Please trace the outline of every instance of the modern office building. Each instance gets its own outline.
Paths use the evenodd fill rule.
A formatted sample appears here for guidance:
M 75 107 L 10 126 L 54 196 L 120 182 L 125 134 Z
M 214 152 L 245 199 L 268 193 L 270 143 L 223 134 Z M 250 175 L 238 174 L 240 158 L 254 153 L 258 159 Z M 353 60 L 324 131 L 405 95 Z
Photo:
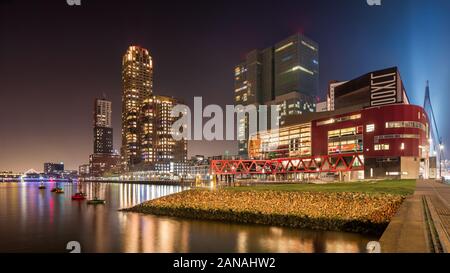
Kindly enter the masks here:
M 95 99 L 93 117 L 94 143 L 94 147 L 93 154 L 90 155 L 88 166 L 84 166 L 83 173 L 88 172 L 90 176 L 97 177 L 101 177 L 108 173 L 112 173 L 117 172 L 117 168 L 120 164 L 119 155 L 115 154 L 113 150 L 113 142 L 112 113 L 112 103 L 104 98 L 102 99 Z
M 152 59 L 147 49 L 137 46 L 130 46 L 123 57 L 122 62 L 122 141 L 121 152 L 123 167 L 127 170 L 142 162 L 142 152 L 144 157 L 152 157 L 153 152 L 152 139 L 147 139 L 153 135 L 152 128 L 153 121 L 152 104 L 153 74 L 153 68 Z
M 301 177 L 334 174 L 338 174 L 344 179 L 364 179 L 387 178 L 415 179 L 419 177 L 430 178 L 430 128 L 428 116 L 423 107 L 410 104 L 397 68 L 394 67 L 369 73 L 350 81 L 334 86 L 334 94 L 330 96 L 334 100 L 333 111 L 328 111 L 298 115 L 290 115 L 279 129 L 260 132 L 249 139 L 249 161 L 234 162 L 213 162 L 213 172 L 218 173 L 217 164 L 227 164 L 220 172 L 248 174 L 276 174 L 297 176 Z M 234 166 L 233 170 L 227 170 L 228 166 Z
M 60 163 L 44 163 L 44 174 L 62 174 L 64 171 L 64 163 L 62 162 Z
M 315 111 L 316 107 L 315 103 L 318 94 L 319 82 L 319 49 L 318 44 L 305 36 L 301 34 L 296 34 L 270 47 L 263 50 L 254 50 L 247 54 L 244 61 L 235 67 L 235 85 L 234 96 L 236 105 L 254 105 L 258 107 L 260 105 L 276 105 L 279 112 L 279 118 L 278 125 L 283 125 L 287 116 L 306 113 Z M 246 156 L 248 152 L 248 138 L 249 132 L 248 117 L 246 117 L 238 122 L 245 125 L 238 132 L 239 138 L 244 140 L 239 140 L 239 155 Z
M 112 126 L 112 105 L 111 101 L 107 100 L 106 100 L 104 96 L 102 99 L 95 99 L 94 108 L 94 127 L 107 127 L 111 128 Z
M 105 99 L 95 99 L 94 108 L 94 145 L 94 153 L 107 154 L 113 154 L 113 131 L 111 119 L 112 111 L 112 102 Z

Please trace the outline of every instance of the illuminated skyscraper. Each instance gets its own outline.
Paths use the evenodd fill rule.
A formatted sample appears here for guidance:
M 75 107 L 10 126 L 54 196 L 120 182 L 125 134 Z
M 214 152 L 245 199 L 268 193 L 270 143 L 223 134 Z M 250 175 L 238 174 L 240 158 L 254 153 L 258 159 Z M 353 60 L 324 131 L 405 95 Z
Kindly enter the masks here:
M 142 159 L 153 158 L 152 135 L 153 137 L 153 101 L 152 97 L 153 81 L 153 68 L 152 59 L 147 49 L 137 46 L 130 46 L 123 57 L 122 64 L 122 82 L 123 86 L 122 101 L 122 142 L 121 153 L 122 159 L 125 169 L 129 169 L 142 162 Z
M 111 116 L 112 116 L 112 103 L 104 98 L 102 99 L 95 99 L 93 116 L 94 138 L 94 153 L 90 155 L 88 168 L 90 176 L 101 177 L 107 173 L 114 173 L 119 165 L 119 156 L 113 152 L 113 132 Z
M 279 112 L 279 126 L 282 126 L 288 116 L 308 112 L 315 112 L 315 99 L 318 95 L 319 77 L 319 49 L 318 44 L 301 34 L 295 34 L 269 48 L 262 50 L 253 50 L 247 54 L 244 61 L 235 67 L 235 88 L 234 92 L 236 105 L 276 105 Z M 238 145 L 239 151 L 239 155 L 246 156 L 248 149 L 248 116 L 244 119 L 239 121 L 246 128 L 239 128 L 238 134 L 241 139 L 245 137 L 245 140 L 240 140 Z
M 160 172 L 171 172 L 171 163 L 176 162 L 185 162 L 187 158 L 187 145 L 186 140 L 177 141 L 172 138 L 172 125 L 178 118 L 171 116 L 171 112 L 174 106 L 178 104 L 180 101 L 172 97 L 162 96 L 154 96 L 155 116 L 155 129 L 154 146 L 155 158 L 154 156 L 155 164 L 155 169 Z
M 111 101 L 104 99 L 95 99 L 94 110 L 94 153 L 99 154 L 113 154 L 113 132 L 111 118 L 112 109 L 111 105 L 112 105 Z

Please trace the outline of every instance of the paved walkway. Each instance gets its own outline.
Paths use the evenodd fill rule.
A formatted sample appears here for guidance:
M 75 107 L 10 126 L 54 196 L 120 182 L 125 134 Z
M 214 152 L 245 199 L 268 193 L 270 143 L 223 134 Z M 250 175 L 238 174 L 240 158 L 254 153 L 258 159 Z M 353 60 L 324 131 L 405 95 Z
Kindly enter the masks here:
M 411 197 L 407 198 L 396 215 L 392 220 L 380 240 L 382 252 L 393 253 L 433 253 L 450 252 L 450 185 L 448 185 L 429 180 L 418 180 L 415 193 Z

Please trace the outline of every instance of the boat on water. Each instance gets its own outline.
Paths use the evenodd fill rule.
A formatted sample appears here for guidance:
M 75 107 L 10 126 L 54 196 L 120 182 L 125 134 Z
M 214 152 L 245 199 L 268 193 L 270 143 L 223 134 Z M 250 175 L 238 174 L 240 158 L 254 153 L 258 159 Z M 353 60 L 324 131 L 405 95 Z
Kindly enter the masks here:
M 106 201 L 101 199 L 97 199 L 93 198 L 95 199 L 89 200 L 88 199 L 87 204 L 90 205 L 101 205 L 106 203 Z
M 81 192 L 78 192 L 73 195 L 72 196 L 72 200 L 84 200 L 86 199 L 86 195 L 85 194 Z
M 38 188 L 41 190 L 44 189 L 46 189 L 46 186 L 42 183 L 41 183 Z
M 72 200 L 84 200 L 86 199 L 86 195 L 83 191 L 81 182 L 78 182 L 78 192 L 73 195 L 72 196 Z
M 58 193 L 64 193 L 64 190 L 63 189 L 59 184 L 58 182 L 54 188 L 52 188 L 51 192 Z

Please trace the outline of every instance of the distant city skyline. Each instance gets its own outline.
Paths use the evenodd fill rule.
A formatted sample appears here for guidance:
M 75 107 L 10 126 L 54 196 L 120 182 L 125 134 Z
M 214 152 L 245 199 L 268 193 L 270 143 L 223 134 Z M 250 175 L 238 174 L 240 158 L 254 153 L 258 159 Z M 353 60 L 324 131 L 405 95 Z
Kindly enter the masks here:
M 431 97 L 444 142 L 450 138 L 450 126 L 445 119 L 450 110 L 446 105 L 450 88 L 450 19 L 447 15 L 450 10 L 450 2 L 445 0 L 425 1 L 385 1 L 381 7 L 371 7 L 363 0 L 333 1 L 277 1 L 277 6 L 269 1 L 250 1 L 216 1 L 212 3 L 179 1 L 172 5 L 159 1 L 83 2 L 82 7 L 70 7 L 63 1 L 30 2 L 26 1 L 0 1 L 0 81 L 2 88 L 0 95 L 0 170 L 25 171 L 29 169 L 42 170 L 44 162 L 64 162 L 66 169 L 77 170 L 79 165 L 87 162 L 92 149 L 92 101 L 104 93 L 113 105 L 114 150 L 119 150 L 121 145 L 121 57 L 129 45 L 140 45 L 148 49 L 155 62 L 154 93 L 178 97 L 190 105 L 194 96 L 202 96 L 205 104 L 233 104 L 234 88 L 234 68 L 250 50 L 265 48 L 295 33 L 303 33 L 320 44 L 320 94 L 323 98 L 330 80 L 347 80 L 366 72 L 398 65 L 412 103 L 422 105 L 426 81 L 430 80 Z M 189 156 L 199 154 L 212 155 L 237 152 L 237 142 L 212 143 L 198 141 L 188 143 Z

